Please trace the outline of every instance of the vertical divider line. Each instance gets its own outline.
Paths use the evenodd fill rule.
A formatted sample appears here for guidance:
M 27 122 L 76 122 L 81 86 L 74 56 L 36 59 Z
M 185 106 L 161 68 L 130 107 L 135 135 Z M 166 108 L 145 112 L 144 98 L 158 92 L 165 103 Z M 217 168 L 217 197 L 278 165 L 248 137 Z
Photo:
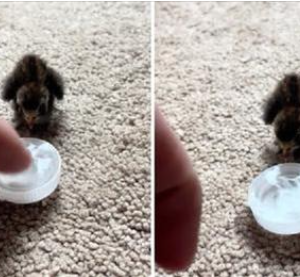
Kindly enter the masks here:
M 150 52 L 151 58 L 151 70 L 150 68 L 151 74 L 151 111 L 151 141 L 150 146 L 151 144 L 151 276 L 154 277 L 155 275 L 155 1 L 151 1 L 151 54 Z

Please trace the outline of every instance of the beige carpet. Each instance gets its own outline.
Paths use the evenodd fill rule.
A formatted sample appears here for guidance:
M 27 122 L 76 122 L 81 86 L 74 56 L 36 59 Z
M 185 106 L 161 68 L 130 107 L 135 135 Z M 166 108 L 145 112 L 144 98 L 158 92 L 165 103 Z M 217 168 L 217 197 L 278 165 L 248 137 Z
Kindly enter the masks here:
M 211 2 L 209 3 L 156 3 L 156 42 L 156 71 L 157 99 L 188 150 L 202 183 L 204 191 L 204 201 L 199 250 L 194 263 L 187 273 L 175 274 L 173 276 L 232 277 L 250 276 L 255 277 L 285 277 L 300 276 L 300 236 L 281 237 L 267 233 L 258 227 L 246 205 L 247 191 L 250 181 L 272 161 L 270 151 L 273 140 L 272 130 L 264 126 L 261 119 L 261 106 L 268 93 L 272 91 L 276 83 L 284 73 L 300 69 L 300 3 L 221 3 Z M 158 276 L 169 276 L 160 270 Z
M 0 202 L 0 277 L 81 276 L 150 276 L 150 164 L 149 160 L 150 93 L 150 5 L 145 3 L 0 3 L 0 75 L 1 81 L 23 54 L 30 52 L 38 53 L 64 76 L 66 84 L 66 98 L 58 107 L 60 111 L 57 115 L 61 119 L 58 136 L 48 138 L 59 149 L 63 162 L 63 171 L 59 189 L 48 199 L 35 205 L 19 206 Z M 0 115 L 10 121 L 12 115 L 8 105 L 0 101 Z

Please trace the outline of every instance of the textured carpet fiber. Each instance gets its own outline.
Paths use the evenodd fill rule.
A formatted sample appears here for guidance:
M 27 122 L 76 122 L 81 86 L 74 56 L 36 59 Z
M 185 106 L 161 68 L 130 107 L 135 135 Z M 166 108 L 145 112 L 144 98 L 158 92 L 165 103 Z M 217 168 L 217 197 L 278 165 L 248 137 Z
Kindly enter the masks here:
M 58 126 L 58 135 L 47 138 L 58 148 L 62 158 L 62 176 L 59 188 L 51 197 L 41 203 L 25 206 L 0 203 L 0 275 L 4 277 L 9 276 L 68 276 L 148 276 L 150 271 L 150 165 L 149 161 L 150 89 L 149 57 L 150 53 L 150 5 L 145 3 L 0 3 L 0 41 L 1 81 L 23 54 L 30 52 L 38 53 L 63 75 L 66 83 L 66 98 L 59 106 L 56 117 L 61 120 Z M 10 121 L 12 114 L 9 106 L 1 101 L 0 106 L 0 115 Z
M 261 107 L 267 96 L 284 73 L 300 69 L 299 3 L 263 3 L 156 3 L 156 27 L 157 41 L 156 50 L 157 100 L 185 145 L 200 177 L 204 192 L 203 212 L 199 248 L 195 262 L 186 273 L 174 274 L 174 276 L 231 277 L 253 276 L 258 277 L 272 276 L 285 277 L 300 276 L 300 236 L 281 237 L 267 233 L 257 226 L 246 204 L 248 186 L 251 180 L 271 162 L 270 149 L 273 143 L 273 134 L 271 129 L 264 126 L 261 120 Z M 158 276 L 168 276 L 160 270 Z

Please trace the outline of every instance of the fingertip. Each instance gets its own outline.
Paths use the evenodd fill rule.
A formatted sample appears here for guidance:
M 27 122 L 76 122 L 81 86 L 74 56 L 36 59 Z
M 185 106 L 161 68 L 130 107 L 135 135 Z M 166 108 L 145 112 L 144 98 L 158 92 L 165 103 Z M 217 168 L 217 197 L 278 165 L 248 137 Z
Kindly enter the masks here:
M 155 190 L 157 194 L 164 191 L 175 187 L 184 182 L 192 173 L 192 166 L 185 150 L 179 139 L 166 120 L 163 115 L 159 108 L 156 108 L 155 129 Z
M 31 157 L 28 151 L 24 147 L 20 138 L 16 131 L 4 120 L 0 118 L 0 171 L 6 173 L 15 173 L 20 172 L 24 170 L 30 166 L 31 162 Z

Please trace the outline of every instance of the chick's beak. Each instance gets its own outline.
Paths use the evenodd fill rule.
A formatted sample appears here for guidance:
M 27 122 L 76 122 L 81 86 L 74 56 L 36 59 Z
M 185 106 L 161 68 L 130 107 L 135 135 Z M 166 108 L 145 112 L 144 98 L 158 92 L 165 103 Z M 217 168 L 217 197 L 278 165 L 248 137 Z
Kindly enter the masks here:
M 36 121 L 36 115 L 28 114 L 26 116 L 25 114 L 25 119 L 27 124 L 30 129 L 32 129 Z
M 284 158 L 287 158 L 291 153 L 292 148 L 292 144 L 284 144 L 282 145 L 281 146 L 282 150 L 282 154 Z

